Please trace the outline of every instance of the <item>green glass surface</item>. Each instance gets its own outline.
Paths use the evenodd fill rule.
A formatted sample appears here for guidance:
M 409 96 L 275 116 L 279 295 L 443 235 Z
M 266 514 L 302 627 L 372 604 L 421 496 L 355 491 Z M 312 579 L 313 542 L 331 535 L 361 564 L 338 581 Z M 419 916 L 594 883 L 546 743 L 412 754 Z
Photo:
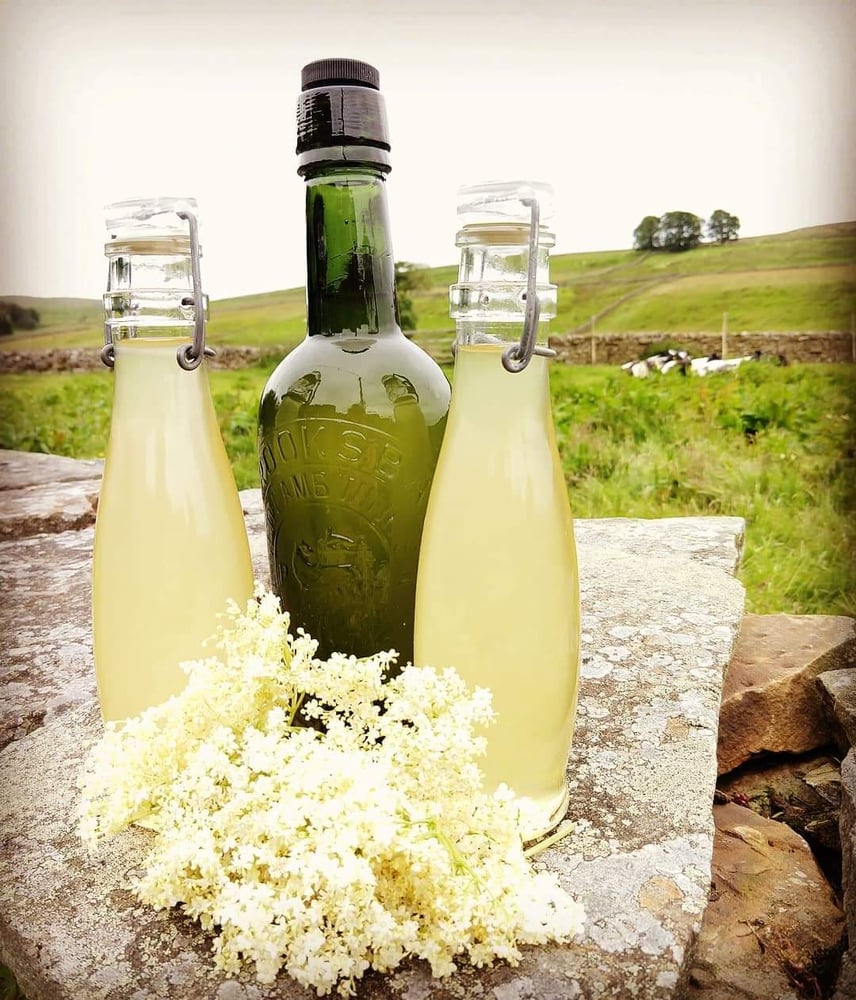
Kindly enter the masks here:
M 392 648 L 400 652 L 400 664 L 412 659 L 416 569 L 428 494 L 442 439 L 450 395 L 449 383 L 434 361 L 403 336 L 395 320 L 394 276 L 383 174 L 370 164 L 321 168 L 307 177 L 307 338 L 276 367 L 262 394 L 259 417 L 260 468 L 273 588 L 291 614 L 293 627 L 302 627 L 320 642 L 319 655 L 339 651 L 361 656 Z

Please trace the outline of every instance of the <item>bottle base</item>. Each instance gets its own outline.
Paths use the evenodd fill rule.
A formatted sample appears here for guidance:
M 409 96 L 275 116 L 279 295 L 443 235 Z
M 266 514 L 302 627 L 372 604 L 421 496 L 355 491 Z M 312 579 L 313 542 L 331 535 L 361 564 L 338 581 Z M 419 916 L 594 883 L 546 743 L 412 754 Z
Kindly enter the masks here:
M 524 844 L 527 848 L 534 846 L 541 840 L 552 834 L 565 817 L 569 801 L 569 790 L 565 782 L 561 796 L 555 806 L 546 815 L 542 809 L 536 810 L 530 800 L 523 799 L 524 806 L 523 821 L 521 827 L 521 833 Z

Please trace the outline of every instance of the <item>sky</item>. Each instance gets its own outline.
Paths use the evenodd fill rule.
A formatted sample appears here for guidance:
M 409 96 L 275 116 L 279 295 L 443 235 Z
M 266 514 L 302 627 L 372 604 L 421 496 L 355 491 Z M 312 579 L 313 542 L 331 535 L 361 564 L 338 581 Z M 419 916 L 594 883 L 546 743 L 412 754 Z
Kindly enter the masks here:
M 719 207 L 740 217 L 743 237 L 856 218 L 856 0 L 416 0 L 0 0 L 0 294 L 100 298 L 106 278 L 104 204 L 148 194 L 197 197 L 204 249 L 203 284 L 212 299 L 298 286 L 305 282 L 303 181 L 296 175 L 295 110 L 302 65 L 318 58 L 345 55 L 377 66 L 389 115 L 393 167 L 388 186 L 396 258 L 434 266 L 456 262 L 456 188 L 463 183 L 524 178 L 549 182 L 555 190 L 556 253 L 629 247 L 641 217 L 681 209 L 706 218 Z

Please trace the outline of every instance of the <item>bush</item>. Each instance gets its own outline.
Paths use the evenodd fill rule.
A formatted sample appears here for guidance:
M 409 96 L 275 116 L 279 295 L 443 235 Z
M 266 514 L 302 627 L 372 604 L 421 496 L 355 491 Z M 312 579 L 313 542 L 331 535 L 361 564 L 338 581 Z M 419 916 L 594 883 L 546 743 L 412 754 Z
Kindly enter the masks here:
M 1 300 L 0 305 L 0 335 L 10 335 L 14 329 L 33 330 L 40 324 L 40 314 L 36 309 L 24 307 L 12 301 Z

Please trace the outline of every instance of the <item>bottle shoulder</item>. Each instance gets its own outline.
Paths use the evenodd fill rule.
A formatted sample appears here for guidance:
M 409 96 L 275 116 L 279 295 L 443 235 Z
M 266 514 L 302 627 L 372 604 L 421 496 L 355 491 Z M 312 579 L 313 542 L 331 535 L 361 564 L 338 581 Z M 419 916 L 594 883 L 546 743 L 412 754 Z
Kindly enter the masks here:
M 410 400 L 419 403 L 427 416 L 440 419 L 449 408 L 451 388 L 443 371 L 429 355 L 402 334 L 340 337 L 307 337 L 282 360 L 268 379 L 262 395 L 261 409 L 278 408 L 285 398 L 304 405 L 331 406 L 343 410 L 357 404 L 381 413 L 390 411 L 400 402 Z
M 438 364 L 419 346 L 399 332 L 380 334 L 328 336 L 319 335 L 307 336 L 286 354 L 275 370 L 272 377 L 281 371 L 290 373 L 297 366 L 311 366 L 316 363 L 336 366 L 371 367 L 380 366 L 395 362 L 408 363 L 425 372 L 435 372 L 445 378 Z

